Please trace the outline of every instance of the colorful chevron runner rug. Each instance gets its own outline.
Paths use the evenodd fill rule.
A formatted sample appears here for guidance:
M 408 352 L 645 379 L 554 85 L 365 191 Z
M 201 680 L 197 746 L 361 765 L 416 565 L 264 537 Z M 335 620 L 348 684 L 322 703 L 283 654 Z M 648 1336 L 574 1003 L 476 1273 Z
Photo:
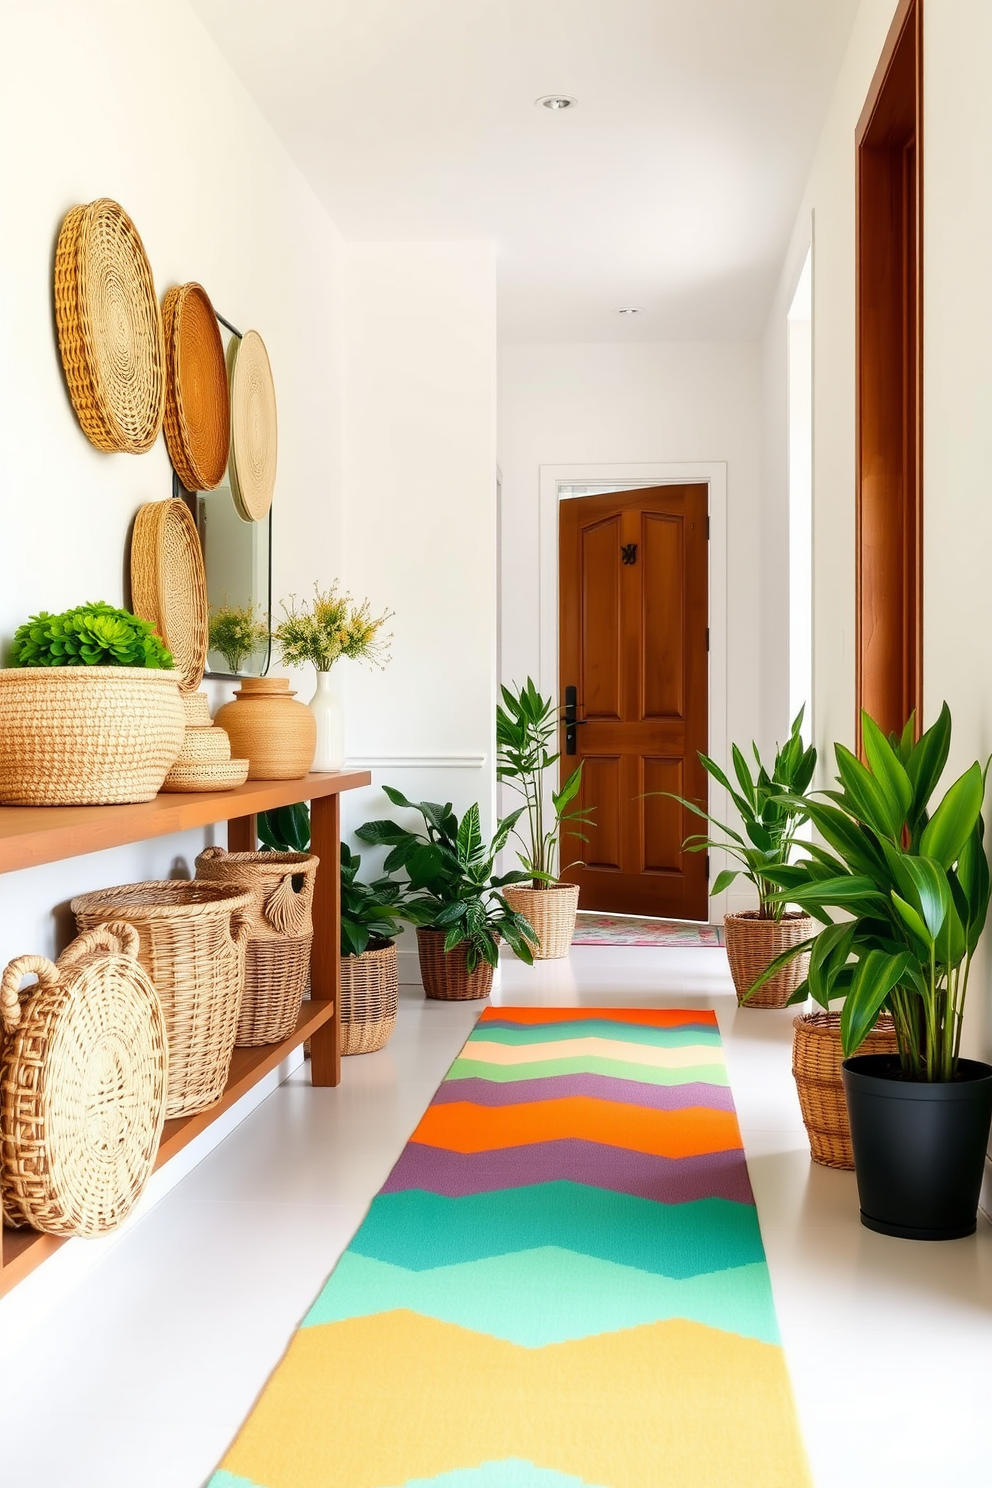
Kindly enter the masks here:
M 808 1488 L 810 1481 L 777 1329 L 764 1254 L 715 1018 L 711 1012 L 487 1008 L 208 1488 L 761 1488 Z

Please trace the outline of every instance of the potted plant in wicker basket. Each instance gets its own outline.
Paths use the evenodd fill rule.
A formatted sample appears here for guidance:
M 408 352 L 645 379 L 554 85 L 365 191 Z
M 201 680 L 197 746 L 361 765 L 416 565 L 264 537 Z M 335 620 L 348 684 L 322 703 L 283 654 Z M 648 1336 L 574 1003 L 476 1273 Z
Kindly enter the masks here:
M 761 976 L 779 954 L 810 939 L 816 922 L 803 911 L 789 911 L 776 892 L 778 884 L 769 874 L 789 861 L 797 827 L 807 816 L 803 796 L 811 781 L 816 761 L 815 747 L 804 748 L 801 733 L 804 707 L 794 720 L 787 742 L 777 750 L 771 772 L 763 765 L 756 745 L 751 744 L 757 770 L 753 774 L 741 750 L 734 744 L 732 751 L 737 787 L 711 758 L 701 753 L 699 757 L 708 774 L 728 792 L 740 816 L 741 832 L 718 821 L 700 804 L 673 796 L 687 809 L 719 829 L 723 836 L 715 839 L 703 834 L 688 838 L 683 847 L 689 852 L 723 850 L 738 866 L 720 871 L 711 889 L 711 896 L 721 892 L 741 876 L 751 882 L 758 894 L 758 909 L 725 915 L 726 948 L 739 1004 L 765 1008 L 783 1008 L 806 973 L 808 951 L 783 963 L 775 977 Z
M 568 955 L 572 940 L 579 897 L 579 886 L 560 879 L 561 839 L 569 822 L 568 834 L 585 841 L 579 827 L 592 819 L 592 808 L 569 808 L 580 791 L 582 770 L 581 762 L 557 790 L 546 791 L 545 776 L 557 765 L 561 754 L 550 750 L 558 726 L 553 698 L 542 696 L 529 676 L 524 686 L 516 690 L 501 687 L 503 703 L 496 708 L 497 780 L 508 785 L 524 797 L 521 820 L 526 824 L 524 832 L 518 827 L 513 830 L 524 849 L 517 855 L 532 885 L 512 885 L 504 892 L 508 904 L 527 919 L 535 931 L 533 954 L 538 959 L 561 959 Z
M 835 746 L 839 789 L 805 805 L 826 847 L 805 843 L 806 861 L 774 869 L 778 902 L 795 902 L 824 921 L 815 962 L 810 961 L 809 988 L 820 1005 L 843 997 L 840 1023 L 845 1059 L 843 1069 L 863 1223 L 870 1228 L 906 1238 L 949 1239 L 973 1233 L 992 1114 L 992 1065 L 960 1057 L 962 1024 L 971 965 L 989 913 L 990 875 L 984 848 L 983 807 L 987 769 L 976 762 L 949 786 L 936 806 L 931 801 L 950 752 L 951 717 L 945 703 L 937 722 L 915 742 L 912 718 L 901 737 L 886 738 L 867 714 L 861 717 L 866 764 L 841 745 Z M 892 1015 L 899 1053 L 857 1054 L 884 1009 Z M 845 916 L 834 924 L 830 910 Z
M 90 603 L 57 615 L 41 612 L 16 630 L 7 669 L 0 671 L 0 801 L 6 804 L 55 805 L 128 803 L 152 800 L 178 755 L 185 731 L 185 717 L 172 657 L 149 623 L 105 603 Z
M 341 1016 L 342 1054 L 359 1054 L 377 1051 L 385 1045 L 395 1026 L 398 1003 L 398 961 L 394 937 L 401 912 L 398 902 L 402 891 L 400 883 L 386 875 L 366 884 L 358 876 L 362 859 L 341 844 Z
M 467 1000 L 488 997 L 501 937 L 529 965 L 533 958 L 528 942 L 534 932 L 523 916 L 510 908 L 501 889 L 528 876 L 520 871 L 498 876 L 494 871 L 495 858 L 505 845 L 520 813 L 515 813 L 501 822 L 491 844 L 482 839 L 478 804 L 470 806 L 460 823 L 450 804 L 411 803 L 397 789 L 383 787 L 388 799 L 396 806 L 419 813 L 424 823 L 423 830 L 409 829 L 391 819 L 366 822 L 355 834 L 363 841 L 390 848 L 383 865 L 387 874 L 399 869 L 407 875 L 400 901 L 402 917 L 417 927 L 418 952 L 426 996 L 441 1000 Z

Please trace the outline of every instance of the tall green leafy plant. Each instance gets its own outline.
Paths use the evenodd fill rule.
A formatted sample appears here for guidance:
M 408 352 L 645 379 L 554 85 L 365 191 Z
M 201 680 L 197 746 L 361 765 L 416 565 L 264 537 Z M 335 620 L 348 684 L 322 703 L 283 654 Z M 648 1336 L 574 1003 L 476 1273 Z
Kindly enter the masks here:
M 956 1073 L 970 969 L 988 915 L 991 879 L 984 848 L 983 806 L 987 771 L 977 761 L 949 786 L 936 806 L 932 799 L 948 759 L 952 717 L 945 702 L 937 721 L 915 742 L 912 718 L 901 735 L 887 738 L 868 715 L 861 715 L 865 763 L 840 744 L 835 746 L 838 788 L 803 803 L 823 843 L 804 843 L 806 861 L 775 869 L 776 901 L 797 903 L 827 926 L 816 939 L 777 959 L 779 966 L 801 949 L 811 949 L 809 975 L 792 1000 L 811 995 L 822 1007 L 842 997 L 841 1029 L 845 1055 L 854 1054 L 886 1008 L 894 1019 L 903 1071 L 908 1077 L 930 1081 L 951 1081 Z
M 808 816 L 804 795 L 812 781 L 817 756 L 814 746 L 805 747 L 801 736 L 805 706 L 794 719 L 787 742 L 777 750 L 771 771 L 763 764 L 756 744 L 751 743 L 755 766 L 753 770 L 737 744 L 731 746 L 736 786 L 707 754 L 698 755 L 707 773 L 727 791 L 740 817 L 741 831 L 717 820 L 703 806 L 676 795 L 672 799 L 719 830 L 721 837 L 698 834 L 687 839 L 683 847 L 690 852 L 722 850 L 739 866 L 722 870 L 712 885 L 711 895 L 719 894 L 741 876 L 750 881 L 758 892 L 760 918 L 780 920 L 787 905 L 777 894 L 776 870 L 790 861 L 796 829 Z
M 397 881 L 385 875 L 367 883 L 359 879 L 362 857 L 351 852 L 347 844 L 342 843 L 340 849 L 341 893 L 341 957 L 359 956 L 369 949 L 376 949 L 390 941 L 397 932 L 398 922 L 402 917 L 399 905 L 403 886 Z
M 560 866 L 562 837 L 567 834 L 585 842 L 586 838 L 579 828 L 592 822 L 592 808 L 569 808 L 580 791 L 582 770 L 581 762 L 557 790 L 547 788 L 546 777 L 559 761 L 561 754 L 552 748 L 557 729 L 556 710 L 551 696 L 543 697 L 530 677 L 520 689 L 501 687 L 502 704 L 497 706 L 496 721 L 497 757 L 497 778 L 524 797 L 524 805 L 516 815 L 526 823 L 526 830 L 513 829 L 524 850 L 517 855 L 535 889 L 546 888 L 557 881 L 564 868 Z
M 42 611 L 16 629 L 10 653 L 10 665 L 19 667 L 68 666 L 112 666 L 169 669 L 173 668 L 173 658 L 149 622 L 104 602 L 94 602 L 54 615 Z
M 385 874 L 401 871 L 407 876 L 399 904 L 402 917 L 413 924 L 446 930 L 445 953 L 465 943 L 467 971 L 472 972 L 481 960 L 497 965 L 499 937 L 504 938 L 520 959 L 531 965 L 533 957 L 527 938 L 534 939 L 534 931 L 525 918 L 512 910 L 498 890 L 529 876 L 519 871 L 501 875 L 495 873 L 495 859 L 506 843 L 520 813 L 514 813 L 501 822 L 491 842 L 487 843 L 482 835 L 478 805 L 471 805 L 460 821 L 449 803 L 411 802 L 398 790 L 384 785 L 384 793 L 395 806 L 420 814 L 424 828 L 411 829 L 391 819 L 371 821 L 359 827 L 355 835 L 365 842 L 389 848 L 383 864 Z

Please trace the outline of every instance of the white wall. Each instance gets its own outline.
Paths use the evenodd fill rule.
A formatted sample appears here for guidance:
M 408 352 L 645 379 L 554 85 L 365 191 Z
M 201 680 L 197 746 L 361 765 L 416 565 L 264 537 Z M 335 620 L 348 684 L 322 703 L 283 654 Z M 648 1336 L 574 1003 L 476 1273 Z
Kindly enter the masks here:
M 173 283 L 198 278 L 221 311 L 240 328 L 258 327 L 269 348 L 279 403 L 280 462 L 275 504 L 275 589 L 282 594 L 341 567 L 342 459 L 342 243 L 330 220 L 201 25 L 184 3 L 48 2 L 0 6 L 0 54 L 5 61 L 0 103 L 0 179 L 5 205 L 0 247 L 0 441 L 4 454 L 2 541 L 0 545 L 0 640 L 5 648 L 16 625 L 30 613 L 92 599 L 122 603 L 128 525 L 141 502 L 170 496 L 170 468 L 163 440 L 144 456 L 100 454 L 80 432 L 63 383 L 53 324 L 51 279 L 54 243 L 67 208 L 106 195 L 121 201 L 141 231 L 160 295 Z M 54 950 L 53 905 L 88 887 L 167 874 L 177 857 L 190 864 L 205 835 L 194 833 L 4 878 L 0 919 L 0 966 L 13 954 Z

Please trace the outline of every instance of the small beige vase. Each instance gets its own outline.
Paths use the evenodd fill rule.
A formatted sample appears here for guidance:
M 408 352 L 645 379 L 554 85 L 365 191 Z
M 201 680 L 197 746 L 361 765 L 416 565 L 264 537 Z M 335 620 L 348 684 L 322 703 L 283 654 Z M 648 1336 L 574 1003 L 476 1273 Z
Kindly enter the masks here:
M 537 938 L 536 942 L 530 941 L 535 959 L 563 959 L 568 957 L 573 937 L 579 896 L 579 885 L 559 881 L 543 889 L 536 889 L 521 885 L 510 885 L 502 891 L 508 905 L 523 916 L 533 928 Z
M 819 924 L 811 917 L 795 911 L 784 914 L 779 921 L 759 917 L 755 910 L 726 915 L 724 922 L 727 953 L 739 1005 L 756 1008 L 782 1008 L 808 973 L 809 952 L 797 956 L 752 996 L 746 995 L 754 982 L 779 954 L 814 935 Z
M 316 745 L 316 722 L 309 708 L 296 700 L 287 678 L 243 678 L 233 701 L 226 704 L 218 711 L 215 721 L 229 735 L 233 756 L 249 760 L 249 779 L 297 779 L 307 774 L 313 762 Z

